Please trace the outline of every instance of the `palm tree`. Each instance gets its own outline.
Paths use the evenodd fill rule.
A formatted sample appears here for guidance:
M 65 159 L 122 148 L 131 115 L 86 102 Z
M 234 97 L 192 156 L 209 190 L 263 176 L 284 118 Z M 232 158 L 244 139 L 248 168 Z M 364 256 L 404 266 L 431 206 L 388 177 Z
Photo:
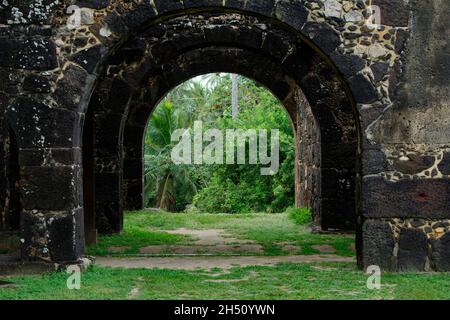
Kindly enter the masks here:
M 238 92 L 239 94 L 238 78 L 237 74 L 233 74 L 231 75 L 232 83 L 232 117 L 233 119 L 237 118 L 237 117 L 239 113 L 239 99 Z
M 147 129 L 145 143 L 145 192 L 147 203 L 151 202 L 157 207 L 170 212 L 176 211 L 179 203 L 187 199 L 191 199 L 197 193 L 197 189 L 207 180 L 204 176 L 205 171 L 198 167 L 194 169 L 193 165 L 175 165 L 171 159 L 171 151 L 175 145 L 171 141 L 171 136 L 175 129 L 191 128 L 195 120 L 201 120 L 207 123 L 213 123 L 217 117 L 223 114 L 223 106 L 220 98 L 212 95 L 216 88 L 223 87 L 220 91 L 229 92 L 230 84 L 230 77 L 219 74 L 211 74 L 195 78 L 182 84 L 173 90 L 159 105 L 152 116 Z
M 177 195 L 181 189 L 184 197 L 193 197 L 197 191 L 197 186 L 192 176 L 192 166 L 186 165 L 177 165 L 172 162 L 171 155 L 171 150 L 175 145 L 171 140 L 172 133 L 177 129 L 190 128 L 193 122 L 193 116 L 191 111 L 186 108 L 179 108 L 176 113 L 171 97 L 167 97 L 160 105 L 154 113 L 151 118 L 147 129 L 145 141 L 145 154 L 144 158 L 145 164 L 145 192 L 148 204 L 150 199 L 154 199 L 154 205 L 159 208 L 169 212 L 173 212 L 177 210 Z

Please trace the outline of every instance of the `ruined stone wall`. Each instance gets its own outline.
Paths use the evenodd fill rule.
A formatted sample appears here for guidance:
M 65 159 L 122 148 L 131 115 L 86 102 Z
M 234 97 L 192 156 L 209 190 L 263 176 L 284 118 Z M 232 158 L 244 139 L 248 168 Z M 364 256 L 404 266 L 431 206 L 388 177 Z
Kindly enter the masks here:
M 0 3 L 0 110 L 5 120 L 2 130 L 7 126 L 17 139 L 17 147 L 21 149 L 14 165 L 20 165 L 20 194 L 22 211 L 21 216 L 22 249 L 24 259 L 37 257 L 44 260 L 52 261 L 77 260 L 85 249 L 78 217 L 82 216 L 82 206 L 79 194 L 80 186 L 79 176 L 81 169 L 77 159 L 81 153 L 78 147 L 72 124 L 81 117 L 67 106 L 58 105 L 57 97 L 51 94 L 61 73 L 61 66 L 58 56 L 60 52 L 55 42 L 54 36 L 56 32 L 54 15 L 63 3 L 58 0 L 38 0 L 34 1 L 4 1 Z M 70 92 L 64 92 L 65 96 L 72 99 Z
M 402 58 L 396 67 L 401 71 L 397 88 L 392 94 L 393 103 L 387 106 L 381 117 L 371 124 L 367 134 L 373 144 L 378 145 L 385 159 L 383 172 L 366 178 L 365 191 L 373 196 L 365 200 L 365 219 L 366 247 L 371 250 L 367 256 L 367 263 L 383 263 L 384 267 L 395 270 L 448 270 L 450 266 L 450 138 L 450 41 L 449 21 L 450 5 L 449 1 L 433 0 L 409 1 L 411 16 L 409 24 L 410 35 Z
M 126 187 L 132 186 L 132 191 L 138 195 L 137 189 L 142 187 L 142 138 L 146 123 L 155 102 L 171 88 L 197 74 L 218 71 L 226 71 L 244 74 L 266 85 L 283 102 L 292 118 L 296 118 L 298 108 L 310 108 L 310 104 L 293 103 L 285 100 L 294 98 L 298 80 L 303 78 L 306 84 L 305 91 L 310 98 L 316 116 L 326 130 L 323 141 L 323 146 L 327 167 L 326 177 L 327 195 L 322 197 L 319 189 L 314 189 L 317 212 L 321 207 L 320 201 L 326 204 L 324 214 L 316 214 L 317 217 L 329 217 L 326 225 L 319 223 L 322 228 L 353 228 L 355 217 L 354 182 L 348 187 L 339 180 L 354 181 L 357 136 L 351 106 L 336 76 L 321 59 L 314 60 L 314 51 L 302 47 L 300 39 L 291 36 L 284 30 L 274 26 L 262 19 L 234 14 L 209 13 L 200 15 L 192 14 L 188 17 L 175 18 L 168 22 L 160 24 L 126 45 L 109 60 L 104 83 L 110 83 L 111 97 L 108 90 L 100 86 L 97 90 L 101 93 L 104 102 L 100 108 L 99 118 L 105 118 L 116 122 L 110 127 L 113 132 L 120 124 L 122 117 L 117 111 L 122 104 L 126 115 L 127 97 L 144 78 L 144 70 L 148 70 L 151 76 L 147 83 L 156 88 L 149 96 L 148 101 L 135 101 L 129 111 L 131 120 L 127 124 L 132 130 L 130 138 L 125 128 L 125 148 L 124 170 Z M 120 148 L 118 141 L 110 154 L 99 161 L 102 176 L 108 175 L 113 179 L 109 185 L 117 184 L 121 170 L 121 160 L 115 156 Z M 102 197 L 97 214 L 111 216 L 112 209 L 102 203 L 114 204 L 120 201 Z M 317 82 L 330 89 L 326 91 L 328 99 L 314 88 Z M 109 142 L 118 140 L 118 136 L 111 132 L 104 136 L 103 131 L 98 140 L 99 146 L 101 137 L 109 137 Z M 284 68 L 276 65 L 275 61 L 287 57 Z M 314 125 L 307 119 L 300 119 L 305 128 Z M 197 52 L 193 49 L 205 45 L 212 49 Z M 258 50 L 268 56 L 264 58 L 252 51 Z M 313 173 L 304 172 L 305 179 L 312 179 L 308 175 Z M 318 149 L 316 156 L 322 152 L 321 146 L 317 145 Z M 305 149 L 303 154 L 307 159 L 309 150 Z M 110 196 L 112 191 L 109 187 L 105 195 Z M 296 64 L 303 59 L 304 67 Z M 135 170 L 128 167 L 130 163 L 135 165 Z M 105 140 L 103 148 L 110 146 Z M 103 110 L 110 108 L 109 115 Z M 342 148 L 334 147 L 339 143 Z M 214 43 L 213 48 L 208 43 Z M 186 54 L 190 49 L 192 54 Z M 295 54 L 302 55 L 294 58 Z M 250 48 L 245 50 L 236 48 Z M 311 82 L 314 86 L 307 86 Z
M 340 215 L 355 211 L 359 214 L 358 227 L 358 249 L 361 266 L 376 264 L 391 270 L 421 269 L 448 269 L 449 167 L 448 21 L 449 4 L 444 0 L 405 1 L 401 0 L 251 0 L 139 0 L 135 1 L 109 0 L 78 1 L 26 0 L 0 2 L 0 114 L 18 139 L 22 214 L 23 254 L 25 258 L 36 258 L 50 261 L 77 260 L 84 252 L 82 164 L 81 158 L 83 122 L 96 82 L 105 71 L 106 58 L 114 55 L 123 45 L 147 29 L 153 41 L 162 40 L 154 50 L 173 54 L 163 68 L 160 61 L 152 61 L 154 67 L 172 71 L 171 79 L 165 78 L 167 89 L 173 88 L 175 78 L 194 74 L 202 54 L 223 55 L 228 58 L 253 51 L 269 56 L 294 79 L 304 92 L 316 116 L 321 133 L 321 153 L 331 157 L 321 159 L 321 189 L 336 194 L 331 199 L 320 199 L 321 211 Z M 115 137 L 119 143 L 106 150 L 104 176 L 116 170 L 113 178 L 96 183 L 114 187 L 110 193 L 120 197 L 123 144 L 128 110 L 117 99 L 121 112 L 96 123 L 104 137 Z M 202 27 L 199 33 L 165 31 L 157 28 L 162 21 L 179 16 L 185 19 L 184 28 L 190 26 L 189 14 L 223 14 L 229 18 L 234 11 L 246 18 L 228 26 Z M 72 3 L 82 8 L 79 25 L 69 29 L 66 9 Z M 248 16 L 260 18 L 252 27 L 262 36 L 247 38 L 248 44 L 243 48 L 243 32 Z M 381 20 L 377 26 L 366 24 L 372 4 L 380 6 Z M 113 203 L 111 213 L 120 218 L 122 204 L 105 196 L 104 203 Z M 205 51 L 201 47 L 218 43 L 237 48 L 225 53 L 217 48 Z M 271 30 L 278 26 L 291 38 L 299 38 L 294 46 Z M 340 201 L 356 194 L 359 201 L 351 205 Z M 127 73 L 118 73 L 119 78 L 127 79 Z M 305 182 L 315 175 L 306 175 Z M 182 38 L 187 33 L 191 39 Z
M 18 171 L 18 148 L 15 134 L 18 124 L 10 118 L 8 114 L 13 104 L 23 102 L 32 97 L 42 97 L 50 91 L 50 84 L 51 72 L 46 71 L 57 67 L 55 46 L 50 39 L 52 32 L 51 25 L 51 14 L 56 8 L 58 1 L 36 1 L 33 5 L 28 1 L 3 1 L 0 5 L 0 145 L 0 209 L 1 229 L 8 230 L 17 230 L 21 207 L 19 189 L 19 181 L 14 180 L 20 175 Z M 31 142 L 32 136 L 23 136 L 19 140 Z M 33 113 L 33 109 L 26 111 Z M 32 104 L 30 108 L 34 108 Z

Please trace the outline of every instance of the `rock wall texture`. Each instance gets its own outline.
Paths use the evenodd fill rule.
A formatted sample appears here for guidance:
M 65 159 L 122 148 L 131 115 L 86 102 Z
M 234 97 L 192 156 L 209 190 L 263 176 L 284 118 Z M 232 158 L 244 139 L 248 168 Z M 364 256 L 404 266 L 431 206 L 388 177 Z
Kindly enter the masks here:
M 198 74 L 217 71 L 241 73 L 263 83 L 282 100 L 297 129 L 297 150 L 298 204 L 312 206 L 316 226 L 325 229 L 346 229 L 356 227 L 359 264 L 363 267 L 376 264 L 390 270 L 449 270 L 450 168 L 449 87 L 448 0 L 405 1 L 401 0 L 96 0 L 89 1 L 24 0 L 0 2 L 0 166 L 0 212 L 3 230 L 20 214 L 23 258 L 50 261 L 76 261 L 83 256 L 85 240 L 95 241 L 96 230 L 107 233 L 121 231 L 124 208 L 140 208 L 142 204 L 142 141 L 146 123 L 157 101 L 176 85 Z
M 450 132 L 450 92 L 449 88 L 450 62 L 449 24 L 447 18 L 450 11 L 450 4 L 445 1 L 409 1 L 411 16 L 408 29 L 410 34 L 401 59 L 394 68 L 401 70 L 396 78 L 396 88 L 393 92 L 392 102 L 378 119 L 366 131 L 372 145 L 377 145 L 386 161 L 382 172 L 365 177 L 363 193 L 372 194 L 363 201 L 364 229 L 366 234 L 364 247 L 373 247 L 374 242 L 384 241 L 387 245 L 366 256 L 366 264 L 386 263 L 386 267 L 396 270 L 423 269 L 448 270 L 448 220 L 450 212 L 449 152 Z

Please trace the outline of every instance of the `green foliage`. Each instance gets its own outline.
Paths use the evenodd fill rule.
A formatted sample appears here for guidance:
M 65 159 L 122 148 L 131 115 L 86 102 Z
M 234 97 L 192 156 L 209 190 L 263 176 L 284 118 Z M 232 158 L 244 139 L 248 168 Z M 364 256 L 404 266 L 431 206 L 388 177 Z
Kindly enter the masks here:
M 295 223 L 299 225 L 303 225 L 308 224 L 312 222 L 312 214 L 310 209 L 308 208 L 299 208 L 291 207 L 286 210 L 286 212 L 288 215 Z
M 194 166 L 184 165 L 176 165 L 172 162 L 171 155 L 171 151 L 175 144 L 171 142 L 172 133 L 177 129 L 184 128 L 189 128 L 192 124 L 192 113 L 176 111 L 173 102 L 167 98 L 160 105 L 151 117 L 146 134 L 144 147 L 145 153 L 144 159 L 145 167 L 145 203 L 150 206 L 155 206 L 171 212 L 183 210 L 188 203 L 191 203 L 192 199 L 201 183 L 201 170 L 194 170 Z M 186 107 L 183 111 L 189 111 Z
M 294 138 L 291 122 L 281 103 L 264 87 L 244 77 L 239 77 L 239 115 L 236 119 L 231 117 L 231 80 L 229 75 L 213 74 L 194 79 L 183 84 L 171 92 L 159 105 L 149 123 L 145 144 L 146 186 L 146 203 L 151 206 L 156 206 L 169 211 L 182 211 L 191 203 L 190 211 L 217 213 L 266 212 L 282 212 L 294 203 L 294 165 L 295 161 Z M 261 176 L 260 165 L 208 165 L 198 166 L 174 165 L 170 158 L 170 151 L 174 146 L 170 141 L 171 134 L 175 129 L 192 127 L 193 121 L 203 120 L 203 130 L 218 128 L 224 132 L 228 129 L 278 129 L 280 133 L 280 170 L 275 176 Z
M 224 175 L 225 181 L 221 180 L 221 175 L 216 172 L 209 184 L 194 197 L 194 206 L 201 212 L 224 213 L 259 212 L 265 209 L 266 204 L 270 202 L 270 189 L 267 190 L 263 180 L 257 180 L 252 183 L 244 178 L 243 180 L 236 182 Z

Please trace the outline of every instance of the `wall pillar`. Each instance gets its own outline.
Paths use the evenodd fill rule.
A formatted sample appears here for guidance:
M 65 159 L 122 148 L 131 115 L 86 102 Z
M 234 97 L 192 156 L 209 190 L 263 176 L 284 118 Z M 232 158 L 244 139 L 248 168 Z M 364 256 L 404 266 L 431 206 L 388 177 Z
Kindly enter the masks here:
M 366 138 L 363 148 L 362 211 L 361 226 L 362 230 L 360 266 L 377 265 L 386 270 L 397 271 L 450 271 L 450 152 L 449 148 L 450 134 L 450 104 L 449 83 L 450 67 L 448 56 L 450 46 L 445 32 L 450 12 L 449 1 L 424 0 L 410 2 L 410 7 L 394 12 L 386 10 L 383 23 L 404 27 L 398 29 L 396 35 L 396 51 L 401 57 L 395 64 L 389 80 L 389 96 L 391 104 L 377 106 L 385 111 L 380 118 L 374 118 L 370 109 L 365 108 L 361 114 L 365 124 Z M 391 2 L 376 0 L 383 8 L 389 6 Z M 407 6 L 402 1 L 400 6 Z
M 145 195 L 144 194 L 144 155 L 142 142 L 145 134 L 146 127 L 128 124 L 125 129 L 124 142 L 124 151 L 125 155 L 124 164 L 123 196 L 124 200 L 124 208 L 127 210 L 142 210 L 146 204 L 144 202 Z
M 313 215 L 313 221 L 316 228 L 321 229 L 322 213 L 320 203 L 321 186 L 320 175 L 321 160 L 320 151 L 320 132 L 310 106 L 306 98 L 301 90 L 297 90 L 296 98 L 297 108 L 297 127 L 296 148 L 298 155 L 296 158 L 297 164 L 296 168 L 298 177 L 298 185 L 296 182 L 296 189 L 299 197 L 297 206 L 310 208 Z

